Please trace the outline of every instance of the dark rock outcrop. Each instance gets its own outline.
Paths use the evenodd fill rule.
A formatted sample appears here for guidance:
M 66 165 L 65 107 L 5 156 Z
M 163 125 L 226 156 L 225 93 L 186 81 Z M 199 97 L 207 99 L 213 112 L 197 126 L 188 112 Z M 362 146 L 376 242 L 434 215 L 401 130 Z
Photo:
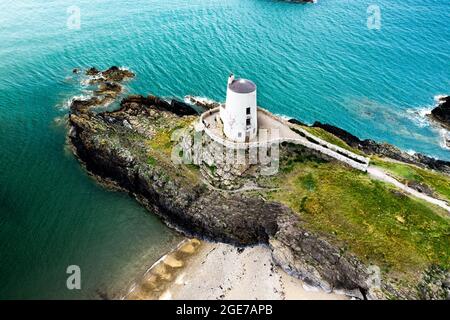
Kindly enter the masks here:
M 168 111 L 173 113 L 178 116 L 198 115 L 197 111 L 187 104 L 174 99 L 170 100 L 170 102 L 164 99 L 151 95 L 146 97 L 141 95 L 131 95 L 124 98 L 121 102 L 121 107 L 132 108 L 142 108 L 142 106 L 151 107 L 157 110 L 162 111 Z
M 297 119 L 293 118 L 289 119 L 288 122 L 290 122 L 290 123 L 302 126 L 307 126 L 306 124 Z
M 431 197 L 438 198 L 439 196 L 435 194 L 434 190 L 427 185 L 413 180 L 410 180 L 405 184 L 412 188 Z
M 270 244 L 273 254 L 273 259 L 289 273 L 300 278 L 307 283 L 314 286 L 320 287 L 326 291 L 330 291 L 337 288 L 344 290 L 348 294 L 362 299 L 367 298 L 375 299 L 382 296 L 381 292 L 378 292 L 368 280 L 370 276 L 368 268 L 355 257 L 347 253 L 343 253 L 339 247 L 330 243 L 325 236 L 312 233 L 303 225 L 301 219 L 291 214 L 279 214 L 277 219 L 278 231 L 274 237 L 271 237 Z
M 202 110 L 203 111 L 209 110 L 220 106 L 220 103 L 219 103 L 215 101 L 211 101 L 207 99 L 189 95 L 185 97 L 185 100 L 189 101 L 192 104 L 196 106 Z
M 101 73 L 102 76 L 108 81 L 120 82 L 128 78 L 132 78 L 135 76 L 134 73 L 128 70 L 119 68 L 115 66 L 112 67 L 102 72 Z
M 95 96 L 85 99 L 74 99 L 70 104 L 70 109 L 72 113 L 82 113 L 86 112 L 91 108 L 101 105 L 105 102 L 104 98 L 100 98 Z
M 122 89 L 122 87 L 119 83 L 107 81 L 99 83 L 97 90 L 95 90 L 94 94 L 98 96 L 99 95 L 104 95 L 114 97 L 121 93 Z
M 86 71 L 86 75 L 90 75 L 91 76 L 100 74 L 100 72 L 97 68 L 93 67 L 92 67 L 87 70 Z
M 121 82 L 127 79 L 134 78 L 135 74 L 127 69 L 120 68 L 116 66 L 113 66 L 106 70 L 101 71 L 94 67 L 87 69 L 85 73 L 89 76 L 94 76 L 90 81 L 91 84 L 94 84 L 108 81 L 111 82 Z
M 178 116 L 193 115 L 197 114 L 196 110 L 193 109 L 190 105 L 178 100 L 172 99 L 171 104 L 171 111 L 178 115 Z
M 87 112 L 89 109 L 112 102 L 116 98 L 124 91 L 121 82 L 127 79 L 134 77 L 134 73 L 127 70 L 116 67 L 112 67 L 104 71 L 100 71 L 93 67 L 86 70 L 85 74 L 91 76 L 96 76 L 88 82 L 91 84 L 96 85 L 96 89 L 94 91 L 92 96 L 84 99 L 81 98 L 73 99 L 70 104 L 70 110 L 74 113 Z M 74 71 L 79 72 L 79 69 L 74 69 Z
M 276 218 L 279 213 L 290 209 L 276 203 L 269 203 L 257 198 L 247 198 L 239 194 L 225 195 L 217 191 L 206 190 L 204 184 L 190 185 L 184 185 L 175 181 L 166 179 L 166 173 L 159 168 L 148 166 L 144 158 L 140 158 L 139 152 L 123 141 L 123 145 L 117 141 L 109 141 L 109 135 L 112 131 L 117 136 L 130 134 L 129 129 L 122 125 L 125 120 L 132 122 L 132 117 L 147 116 L 148 106 L 140 105 L 141 109 L 138 114 L 135 106 L 126 103 L 120 112 L 95 114 L 91 113 L 71 114 L 70 121 L 72 128 L 70 138 L 76 149 L 77 155 L 83 160 L 88 170 L 98 176 L 112 180 L 119 186 L 134 194 L 138 200 L 156 212 L 170 224 L 182 230 L 187 234 L 212 238 L 216 240 L 239 244 L 253 244 L 263 242 L 268 242 L 268 237 L 276 232 Z
M 432 110 L 431 115 L 432 118 L 448 128 L 450 128 L 450 96 L 443 96 L 438 98 L 438 103 L 436 107 Z

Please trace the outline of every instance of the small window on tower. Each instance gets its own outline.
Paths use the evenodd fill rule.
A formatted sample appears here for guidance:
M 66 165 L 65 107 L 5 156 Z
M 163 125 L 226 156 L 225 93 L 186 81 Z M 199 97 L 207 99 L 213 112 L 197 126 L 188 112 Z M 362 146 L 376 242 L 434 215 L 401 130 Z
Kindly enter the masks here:
M 247 108 L 246 109 L 246 115 L 250 115 L 251 113 L 251 108 L 249 107 Z
M 239 139 L 242 135 L 242 133 L 240 131 L 238 134 Z
M 248 119 L 246 119 L 246 125 L 249 126 L 250 126 L 251 122 L 250 123 L 251 119 L 250 118 Z

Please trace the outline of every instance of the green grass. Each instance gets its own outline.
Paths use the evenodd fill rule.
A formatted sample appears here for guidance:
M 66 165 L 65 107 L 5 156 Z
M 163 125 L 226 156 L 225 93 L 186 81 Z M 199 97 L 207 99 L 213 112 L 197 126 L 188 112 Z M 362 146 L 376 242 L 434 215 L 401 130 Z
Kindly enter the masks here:
M 380 167 L 406 184 L 409 182 L 415 182 L 427 185 L 443 198 L 450 201 L 450 176 L 425 169 L 412 165 L 382 160 L 378 158 L 374 158 L 371 162 L 372 165 Z
M 210 166 L 206 164 L 205 164 L 209 170 L 211 174 L 212 175 L 214 176 L 217 169 L 218 168 L 214 165 Z
M 149 144 L 152 149 L 160 152 L 167 156 L 170 156 L 172 151 L 173 146 L 174 146 L 172 141 L 171 140 L 171 131 L 166 130 L 162 130 L 157 132 L 153 138 L 149 140 Z
M 171 178 L 176 179 L 181 182 L 182 181 L 192 185 L 198 183 L 200 179 L 200 175 L 198 166 L 191 164 L 182 164 L 178 165 L 172 162 L 172 152 L 174 147 L 178 142 L 172 140 L 172 136 L 175 130 L 186 128 L 191 124 L 194 118 L 193 117 L 189 117 L 175 118 L 165 119 L 157 119 L 165 124 L 160 126 L 161 128 L 156 132 L 152 138 L 147 140 L 147 145 L 149 148 L 147 156 L 147 163 L 151 166 L 159 165 L 157 166 L 164 168 L 164 171 L 171 175 Z
M 450 220 L 444 211 L 440 209 L 396 192 L 389 186 L 381 182 L 372 180 L 364 173 L 347 168 L 337 163 L 319 163 L 307 160 L 302 162 L 297 162 L 288 170 L 276 177 L 279 190 L 268 193 L 269 199 L 282 202 L 294 210 L 308 226 L 314 231 L 331 235 L 331 240 L 346 248 L 366 262 L 377 265 L 386 271 L 394 271 L 414 276 L 416 270 L 420 270 L 432 264 L 450 268 Z
M 298 180 L 297 184 L 300 184 L 302 188 L 308 191 L 315 191 L 317 187 L 317 182 L 314 177 L 312 173 L 309 173 L 305 176 L 300 176 Z
M 149 154 L 147 161 L 147 163 L 151 166 L 155 166 L 157 164 L 157 160 L 153 157 L 150 155 Z

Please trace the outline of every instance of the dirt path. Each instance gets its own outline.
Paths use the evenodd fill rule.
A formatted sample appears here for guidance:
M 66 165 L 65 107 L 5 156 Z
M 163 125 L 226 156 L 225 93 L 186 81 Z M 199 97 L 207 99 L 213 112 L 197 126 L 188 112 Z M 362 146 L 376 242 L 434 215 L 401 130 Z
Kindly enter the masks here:
M 367 170 L 371 177 L 389 183 L 406 192 L 417 198 L 421 199 L 425 201 L 438 206 L 444 209 L 450 213 L 450 206 L 445 201 L 434 198 L 427 195 L 409 187 L 390 176 L 381 169 L 375 167 L 369 166 Z

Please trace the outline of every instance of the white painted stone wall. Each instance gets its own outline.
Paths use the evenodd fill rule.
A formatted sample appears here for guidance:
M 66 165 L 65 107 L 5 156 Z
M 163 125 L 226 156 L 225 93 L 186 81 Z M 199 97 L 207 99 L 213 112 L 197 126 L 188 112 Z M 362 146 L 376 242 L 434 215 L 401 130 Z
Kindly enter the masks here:
M 203 131 L 213 140 L 228 148 L 239 149 L 244 149 L 252 147 L 257 147 L 264 144 L 288 142 L 301 145 L 324 154 L 340 161 L 356 169 L 366 172 L 369 165 L 370 160 L 367 158 L 335 145 L 323 140 L 296 126 L 294 128 L 315 141 L 317 141 L 317 144 L 312 142 L 303 137 L 298 134 L 298 138 L 291 138 L 281 137 L 265 141 L 249 143 L 231 141 L 218 136 L 214 132 L 203 125 L 203 118 L 219 111 L 217 108 L 206 112 L 201 116 L 196 128 L 197 131 Z M 293 128 L 293 125 L 276 117 L 277 120 L 286 124 L 288 126 Z M 264 109 L 259 108 L 259 110 L 275 118 L 274 116 Z

